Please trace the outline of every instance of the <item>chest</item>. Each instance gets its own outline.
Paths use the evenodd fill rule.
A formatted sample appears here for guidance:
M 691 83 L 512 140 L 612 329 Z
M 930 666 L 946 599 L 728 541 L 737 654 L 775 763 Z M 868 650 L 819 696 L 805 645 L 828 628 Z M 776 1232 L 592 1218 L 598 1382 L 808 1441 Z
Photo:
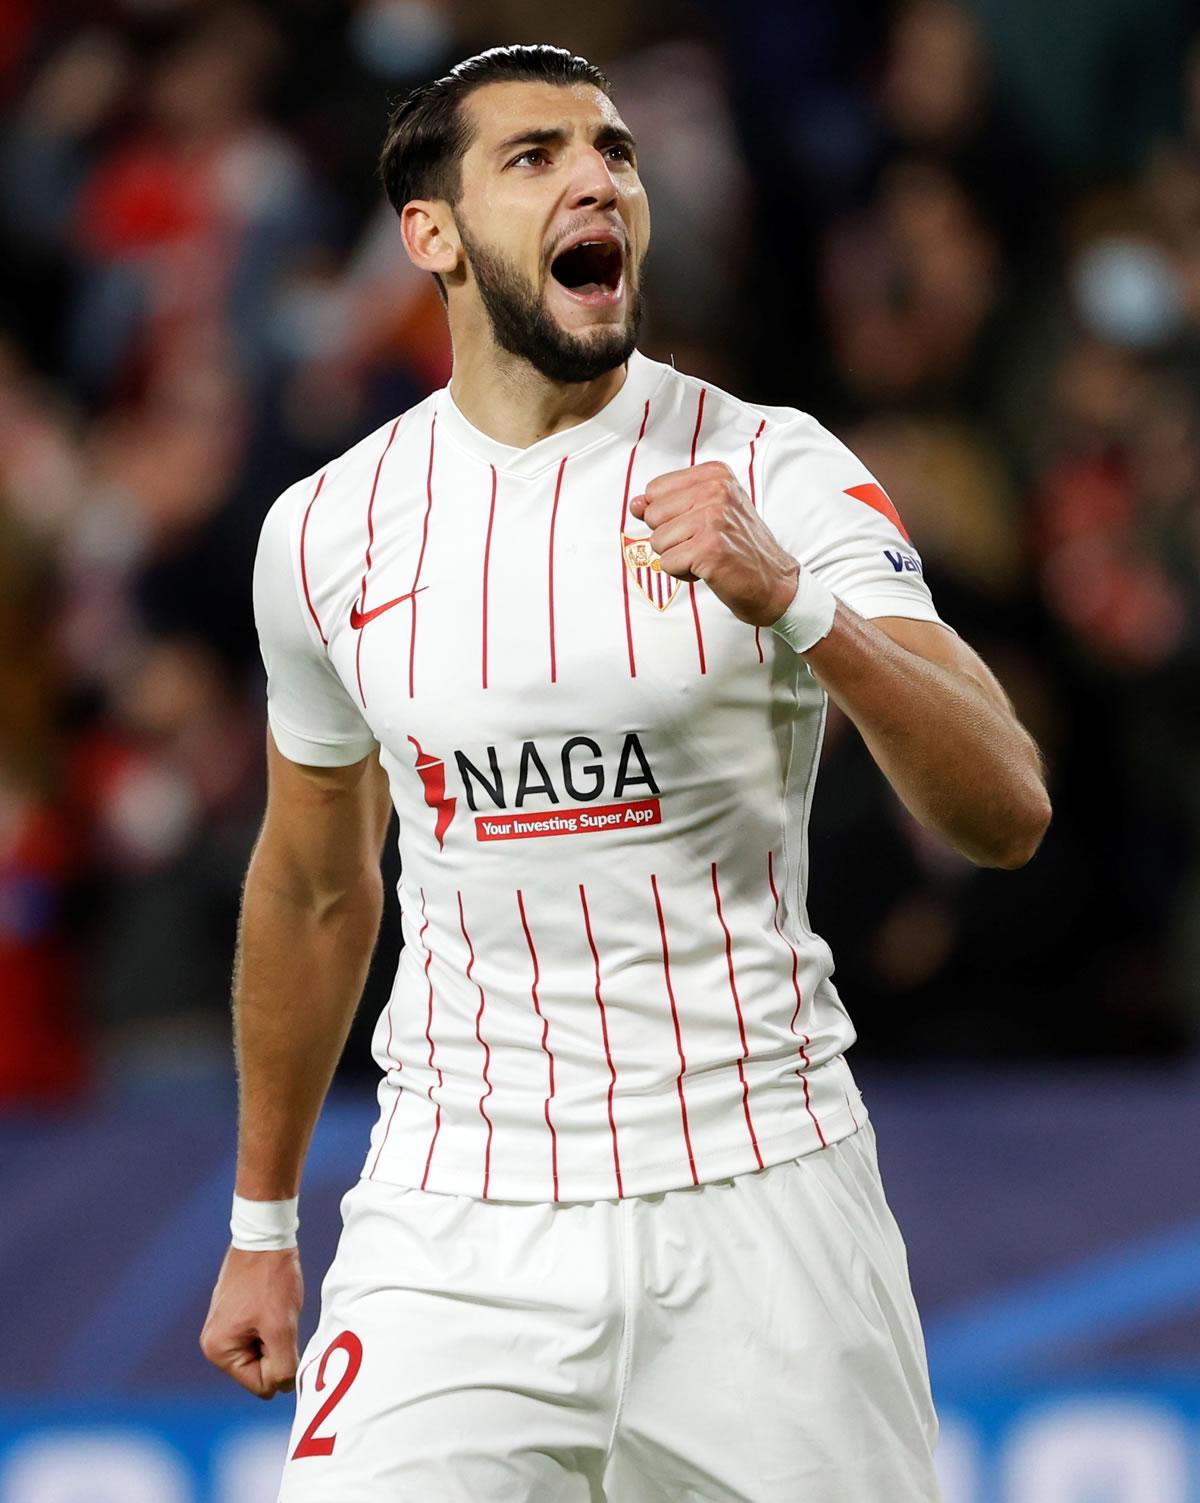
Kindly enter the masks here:
M 411 737 L 437 745 L 473 740 L 519 743 L 531 736 L 565 738 L 600 727 L 693 735 L 698 721 L 717 733 L 724 718 L 770 699 L 775 667 L 774 639 L 737 620 L 704 584 L 674 580 L 656 565 L 645 526 L 630 514 L 627 503 L 657 475 L 688 464 L 687 450 L 650 436 L 633 451 L 623 446 L 559 462 L 535 476 L 515 476 L 452 449 L 396 469 L 378 488 L 356 557 L 352 540 L 342 549 L 343 567 L 328 578 L 329 648 L 334 666 L 380 743 L 394 749 Z

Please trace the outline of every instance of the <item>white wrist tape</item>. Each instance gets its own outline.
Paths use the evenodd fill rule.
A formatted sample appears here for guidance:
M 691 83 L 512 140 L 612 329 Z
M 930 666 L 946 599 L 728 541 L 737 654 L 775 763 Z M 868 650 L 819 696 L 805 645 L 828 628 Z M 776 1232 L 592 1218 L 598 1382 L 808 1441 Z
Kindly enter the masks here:
M 806 652 L 827 636 L 832 627 L 837 607 L 837 598 L 812 572 L 801 567 L 796 592 L 791 602 L 780 618 L 771 625 L 770 629 L 798 653 Z
M 247 1199 L 234 1194 L 230 1225 L 232 1246 L 240 1250 L 255 1251 L 282 1250 L 297 1247 L 298 1215 L 298 1197 L 285 1200 L 265 1201 Z

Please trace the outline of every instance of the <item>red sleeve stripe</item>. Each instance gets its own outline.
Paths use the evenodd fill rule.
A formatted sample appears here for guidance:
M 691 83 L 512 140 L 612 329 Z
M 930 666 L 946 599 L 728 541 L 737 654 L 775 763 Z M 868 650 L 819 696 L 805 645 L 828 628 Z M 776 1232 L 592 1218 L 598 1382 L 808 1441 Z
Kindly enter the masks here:
M 359 610 L 366 616 L 366 601 L 367 583 L 372 561 L 372 550 L 374 538 L 373 519 L 373 509 L 384 461 L 394 440 L 401 418 L 397 417 L 390 430 L 386 443 L 378 461 L 371 489 L 367 513 L 367 524 L 368 538 L 366 550 L 364 571 L 361 584 Z M 366 703 L 361 674 L 361 646 L 366 627 L 364 622 L 357 635 L 356 652 L 356 675 L 361 702 L 365 708 Z
M 905 541 L 911 544 L 911 539 L 893 502 L 877 483 L 872 482 L 848 488 L 845 493 L 869 506 L 885 517 L 894 525 Z
M 493 1130 L 493 1125 L 484 1104 L 493 1091 L 489 1075 L 490 1057 L 490 1048 L 481 1033 L 481 1023 L 485 1007 L 485 994 L 480 982 L 474 981 L 480 996 L 475 1021 L 475 1035 L 484 1052 L 482 1075 L 484 1086 L 479 1102 L 479 1111 L 487 1127 L 482 1188 L 482 1198 L 487 1200 L 490 1177 L 490 1164 Z M 468 948 L 469 956 L 466 972 L 467 979 L 471 980 L 476 957 L 470 937 L 466 927 L 461 892 L 457 892 L 457 896 L 461 929 Z
M 659 927 L 666 989 L 673 1023 L 680 1069 L 676 1081 L 681 1113 L 682 1130 L 693 1184 L 698 1184 L 699 1180 L 691 1140 L 683 1081 L 686 1068 L 679 1018 L 670 973 L 669 948 L 661 900 L 656 875 L 651 874 L 651 882 Z
M 689 596 L 694 623 L 699 663 L 699 670 L 702 675 L 706 674 L 706 659 L 695 585 L 695 581 L 688 581 Z M 702 388 L 698 399 L 695 425 L 692 438 L 689 464 L 694 467 L 696 461 L 696 452 L 702 424 L 706 394 L 706 388 Z
M 555 611 L 555 540 L 556 522 L 564 472 L 568 456 L 564 456 L 560 464 L 557 475 L 550 523 L 548 557 L 548 595 L 550 682 L 555 683 L 557 678 Z
M 306 562 L 306 536 L 310 513 L 317 498 L 321 492 L 327 471 L 322 471 L 304 514 L 300 539 L 300 562 L 302 586 L 308 610 L 317 629 L 323 645 L 328 646 L 328 641 L 323 630 L 311 597 Z
M 482 596 L 482 688 L 486 690 L 488 686 L 488 616 L 490 555 L 494 523 L 497 486 L 497 472 L 495 466 L 491 464 L 491 487 L 488 518 L 483 563 Z
M 793 1034 L 797 1033 L 796 1025 L 803 1001 L 798 979 L 798 953 L 781 928 L 779 921 L 780 900 L 773 873 L 773 852 L 768 851 L 768 877 L 773 903 L 773 922 L 776 931 L 787 946 L 791 956 L 791 975 L 796 1004 L 789 1027 Z M 804 1092 L 806 1109 L 813 1123 L 822 1147 L 828 1146 L 822 1128 L 812 1109 L 809 1085 L 806 1072 L 810 1066 L 807 1048 L 810 1041 L 808 1035 L 801 1033 L 799 1049 L 802 1066 L 795 1072 L 801 1080 Z
M 412 587 L 409 670 L 409 685 L 408 689 L 410 700 L 414 694 L 415 650 L 417 627 L 417 592 L 428 540 L 430 516 L 433 503 L 433 489 L 432 485 L 435 447 L 436 410 L 431 419 L 426 483 L 427 501 L 423 524 L 422 538 Z
M 749 1106 L 749 1088 L 744 1069 L 744 1062 L 749 1056 L 749 1052 L 745 1024 L 736 981 L 731 934 L 724 919 L 718 880 L 717 862 L 711 864 L 711 877 L 717 918 L 723 933 L 729 983 L 737 1020 L 742 1052 L 737 1062 L 738 1075 L 742 1088 L 742 1104 L 750 1140 L 760 1169 L 764 1167 Z
M 615 1087 L 617 1077 L 608 1035 L 605 1005 L 602 998 L 599 956 L 592 929 L 584 884 L 579 884 L 579 891 L 586 933 L 594 964 L 595 983 L 594 994 L 600 1018 L 603 1045 L 610 1076 L 608 1095 L 608 1117 L 611 1135 L 617 1198 L 624 1197 L 614 1106 Z
M 756 445 L 766 426 L 765 417 L 760 423 L 754 435 L 749 444 L 748 489 L 752 507 L 758 511 L 755 476 L 755 461 Z M 759 663 L 764 663 L 764 655 L 761 640 L 761 627 L 755 627 L 755 643 Z
M 559 1188 L 556 1132 L 551 1114 L 551 1105 L 555 1092 L 555 1074 L 553 1054 L 548 1044 L 549 1023 L 540 1006 L 538 992 L 540 973 L 537 955 L 527 918 L 522 891 L 517 889 L 517 899 L 523 931 L 529 949 L 533 972 L 531 987 L 531 997 L 535 1012 L 542 1023 L 541 1047 L 547 1058 L 548 1070 L 548 1091 L 544 1105 L 544 1116 L 550 1136 L 553 1198 L 557 1203 L 559 1197 Z
M 621 574 L 630 676 L 636 678 L 636 668 L 630 607 L 628 569 L 624 552 L 624 538 L 627 521 L 631 480 L 637 449 L 646 431 L 651 402 L 647 399 L 640 428 L 630 453 L 625 480 L 619 533 Z
M 435 1061 L 435 1049 L 432 1031 L 434 993 L 430 973 L 432 955 L 424 939 L 429 923 L 426 913 L 426 899 L 423 887 L 421 893 L 422 915 L 423 922 L 420 931 L 421 942 L 425 952 L 424 968 L 428 991 L 425 1036 L 429 1046 L 428 1064 L 430 1069 L 436 1071 L 439 1093 L 443 1085 L 443 1072 Z M 432 1082 L 428 1090 L 429 1099 L 436 1107 L 434 1129 L 432 1134 L 420 1187 L 423 1191 L 427 1185 L 434 1151 L 441 1125 L 441 1097 L 435 1103 Z

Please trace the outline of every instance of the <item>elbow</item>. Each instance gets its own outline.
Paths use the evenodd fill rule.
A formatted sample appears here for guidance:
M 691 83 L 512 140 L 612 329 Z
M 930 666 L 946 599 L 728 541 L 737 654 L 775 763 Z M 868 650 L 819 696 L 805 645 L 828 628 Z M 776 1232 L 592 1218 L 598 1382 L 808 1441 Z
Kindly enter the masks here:
M 1025 866 L 1037 852 L 1052 819 L 1052 807 L 1046 790 L 1039 786 L 1007 822 L 1001 839 L 988 859 L 978 863 L 1004 870 L 1016 870 Z

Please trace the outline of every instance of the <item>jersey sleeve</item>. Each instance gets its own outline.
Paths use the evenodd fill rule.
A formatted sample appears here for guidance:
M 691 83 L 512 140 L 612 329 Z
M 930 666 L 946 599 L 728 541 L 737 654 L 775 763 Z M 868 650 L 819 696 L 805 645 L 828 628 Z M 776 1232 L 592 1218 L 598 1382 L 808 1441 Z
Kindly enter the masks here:
M 310 766 L 347 766 L 364 758 L 376 747 L 375 738 L 334 669 L 298 587 L 297 570 L 300 513 L 297 506 L 300 496 L 295 489 L 284 493 L 268 512 L 260 536 L 253 576 L 254 614 L 267 679 L 267 716 L 273 738 L 280 752 L 291 761 Z
M 809 416 L 797 413 L 767 434 L 763 455 L 763 517 L 780 543 L 848 606 L 866 618 L 893 616 L 940 621 L 925 578 L 922 561 L 889 497 L 860 460 L 845 445 Z

